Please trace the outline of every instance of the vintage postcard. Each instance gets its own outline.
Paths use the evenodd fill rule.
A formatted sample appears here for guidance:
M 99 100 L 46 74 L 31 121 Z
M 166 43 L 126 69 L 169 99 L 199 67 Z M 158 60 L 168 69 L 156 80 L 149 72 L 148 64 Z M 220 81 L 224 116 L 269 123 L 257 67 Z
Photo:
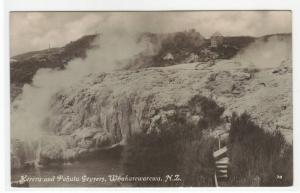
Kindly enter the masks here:
M 10 33 L 10 98 L 11 102 L 10 155 L 11 187 L 248 187 L 253 186 L 284 187 L 293 186 L 293 167 L 292 40 L 292 11 L 242 11 L 196 11 L 90 12 L 86 11 L 76 12 L 63 11 L 59 12 L 24 12 L 12 11 L 9 15 Z

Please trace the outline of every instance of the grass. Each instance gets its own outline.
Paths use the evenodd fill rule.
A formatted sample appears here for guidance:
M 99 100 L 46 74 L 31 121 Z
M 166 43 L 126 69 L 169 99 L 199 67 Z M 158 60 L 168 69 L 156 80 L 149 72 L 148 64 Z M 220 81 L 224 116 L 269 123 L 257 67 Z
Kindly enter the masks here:
M 182 181 L 178 182 L 156 182 L 152 183 L 148 182 L 134 184 L 137 186 L 213 186 L 213 181 L 211 177 L 214 172 L 214 164 L 212 154 L 211 154 L 215 140 L 209 137 L 203 136 L 201 129 L 184 124 L 179 124 L 178 127 L 173 127 L 172 130 L 163 130 L 159 133 L 154 132 L 149 134 L 144 133 L 136 134 L 129 140 L 123 151 L 123 166 L 127 175 L 132 176 L 160 176 L 163 178 L 167 175 L 174 175 L 179 174 Z
M 229 184 L 233 186 L 289 186 L 293 184 L 293 167 L 292 146 L 286 143 L 280 131 L 268 132 L 261 128 L 252 121 L 250 117 L 246 112 L 239 116 L 234 113 L 232 117 L 229 138 L 229 144 L 231 168 L 231 177 Z

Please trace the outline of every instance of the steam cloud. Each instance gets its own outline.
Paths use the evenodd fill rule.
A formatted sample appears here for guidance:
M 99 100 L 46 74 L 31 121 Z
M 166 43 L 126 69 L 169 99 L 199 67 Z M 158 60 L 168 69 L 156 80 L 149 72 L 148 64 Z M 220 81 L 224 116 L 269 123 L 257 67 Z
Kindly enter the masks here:
M 279 66 L 283 61 L 287 60 L 291 60 L 292 47 L 290 46 L 292 45 L 291 41 L 291 37 L 282 38 L 282 37 L 274 35 L 274 36 L 267 38 L 261 38 L 257 40 L 249 46 L 244 50 L 243 50 L 237 55 L 235 59 L 240 61 L 245 65 L 257 68 L 271 68 Z
M 168 33 L 176 31 L 182 31 L 194 28 L 207 38 L 217 31 L 221 32 L 224 36 L 237 36 L 241 35 L 260 36 L 275 33 L 291 33 L 291 11 L 193 11 L 185 12 L 181 11 L 179 12 L 12 12 L 10 15 L 10 35 L 11 55 L 48 48 L 48 46 L 55 47 L 63 46 L 70 41 L 77 39 L 84 35 L 91 34 L 105 26 L 114 33 L 122 34 L 124 30 L 137 31 L 142 30 L 155 33 Z M 117 28 L 121 31 L 114 31 L 118 25 L 126 26 L 126 28 Z
M 106 21 L 99 30 L 101 33 L 100 37 L 94 43 L 100 46 L 98 49 L 88 51 L 86 59 L 76 59 L 70 62 L 69 63 L 64 70 L 42 69 L 38 70 L 34 77 L 31 85 L 28 84 L 24 85 L 22 95 L 13 102 L 12 115 L 12 138 L 21 139 L 27 141 L 37 140 L 43 136 L 45 131 L 43 124 L 49 114 L 49 106 L 51 98 L 56 92 L 73 84 L 80 80 L 85 76 L 91 73 L 102 72 L 109 72 L 117 68 L 117 62 L 128 59 L 141 52 L 146 48 L 145 41 L 137 44 L 136 39 L 137 35 L 141 32 L 137 30 L 129 27 L 127 23 L 114 17 L 110 17 L 110 21 Z M 109 26 L 110 22 L 117 24 L 113 26 Z
M 91 14 L 83 18 L 79 17 L 79 22 L 73 23 L 69 23 L 67 27 L 78 29 L 82 23 L 90 33 L 97 32 L 101 33 L 100 38 L 94 43 L 100 45 L 99 49 L 88 51 L 86 60 L 78 59 L 74 60 L 69 63 L 64 70 L 40 69 L 34 77 L 32 85 L 24 85 L 22 95 L 13 102 L 12 114 L 12 138 L 26 139 L 28 140 L 39 139 L 43 134 L 44 129 L 43 122 L 47 118 L 49 111 L 49 104 L 52 96 L 58 91 L 75 83 L 90 73 L 111 71 L 115 69 L 118 61 L 129 59 L 146 48 L 145 42 L 136 43 L 136 38 L 141 32 L 148 31 L 155 31 L 159 33 L 175 31 L 192 28 L 200 23 L 203 24 L 200 30 L 206 26 L 209 30 L 211 22 L 207 23 L 199 20 L 200 16 L 208 21 L 211 16 L 215 17 L 214 25 L 218 20 L 218 26 L 212 29 L 210 30 L 216 30 L 215 28 L 228 29 L 228 26 L 238 22 L 232 19 L 236 17 L 237 12 L 203 12 L 198 15 L 194 13 L 158 13 L 154 18 L 153 13 L 146 13 L 142 14 L 136 13 L 129 14 L 120 12 L 121 13 L 101 13 L 104 15 L 98 18 L 96 14 Z M 240 55 L 243 60 L 253 61 L 257 64 L 264 65 L 264 61 L 268 60 L 276 62 L 274 55 L 282 55 L 282 48 L 288 48 L 289 44 L 269 41 L 268 48 L 273 50 L 269 52 L 264 48 L 263 52 L 260 48 L 260 43 L 253 44 L 251 48 Z M 257 18 L 259 16 L 252 12 L 244 12 L 243 16 L 247 18 Z M 280 12 L 275 14 L 289 20 L 290 18 L 290 12 Z M 48 33 L 47 38 L 51 39 L 58 36 Z M 232 22 L 221 21 L 227 13 L 227 19 Z M 242 22 L 241 29 L 245 29 L 244 23 L 245 19 Z M 275 18 L 273 12 L 269 18 Z M 17 29 L 12 29 L 12 33 L 18 31 Z M 72 37 L 79 34 L 70 33 Z M 291 30 L 288 26 L 283 29 Z M 86 22 L 93 24 L 86 26 Z M 237 25 L 233 25 L 235 29 L 238 29 Z M 266 14 L 263 11 L 258 14 Z M 35 21 L 36 17 L 30 18 Z M 178 17 L 175 21 L 174 15 Z M 263 19 L 260 15 L 258 19 Z M 52 12 L 51 17 L 54 17 Z M 189 19 L 191 20 L 185 23 Z

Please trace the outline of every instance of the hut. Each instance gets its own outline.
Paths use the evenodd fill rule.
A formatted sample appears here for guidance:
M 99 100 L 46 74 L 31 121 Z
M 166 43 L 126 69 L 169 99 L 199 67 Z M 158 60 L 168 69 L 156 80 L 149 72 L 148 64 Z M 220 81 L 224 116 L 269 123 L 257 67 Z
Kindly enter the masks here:
M 219 47 L 223 45 L 223 40 L 224 38 L 221 33 L 217 32 L 215 32 L 211 37 L 211 48 L 215 48 Z

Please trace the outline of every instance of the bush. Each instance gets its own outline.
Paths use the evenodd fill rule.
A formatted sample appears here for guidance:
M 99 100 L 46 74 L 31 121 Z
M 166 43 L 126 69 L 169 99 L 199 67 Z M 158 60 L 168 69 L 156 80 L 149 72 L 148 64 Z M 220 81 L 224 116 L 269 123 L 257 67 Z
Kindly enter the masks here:
M 157 133 L 146 134 L 146 133 L 135 134 L 135 135 L 131 137 L 123 151 L 122 158 L 123 156 L 123 162 L 124 172 L 129 176 L 163 176 L 173 173 L 177 163 L 175 149 L 171 147 L 174 145 L 174 135 L 167 136 L 167 133 L 163 132 L 163 134 L 161 135 Z M 135 185 L 140 186 L 150 186 L 163 185 L 163 183 L 157 182 L 142 182 L 138 183 L 135 183 Z
M 179 142 L 181 149 L 179 149 L 179 152 L 182 152 L 182 156 L 179 160 L 178 167 L 178 172 L 184 181 L 182 185 L 187 186 L 197 186 L 201 187 L 214 186 L 213 176 L 215 170 L 214 159 L 212 155 L 213 148 L 215 143 L 215 139 L 203 135 L 200 139 L 196 140 L 197 139 L 191 140 L 182 140 Z
M 224 110 L 217 105 L 213 100 L 199 96 L 192 99 L 186 107 L 167 107 L 176 109 L 176 116 L 171 119 L 169 125 L 162 125 L 159 132 L 153 132 L 149 134 L 143 133 L 136 134 L 129 139 L 123 151 L 123 165 L 126 175 L 133 176 L 159 176 L 163 177 L 168 174 L 173 175 L 179 174 L 182 180 L 181 182 L 159 183 L 137 183 L 136 186 L 213 186 L 214 162 L 212 155 L 213 148 L 215 143 L 215 139 L 204 134 L 204 130 L 220 123 L 220 117 Z M 190 123 L 186 120 L 186 113 L 185 109 L 189 109 L 188 111 L 193 115 L 197 115 L 202 118 L 197 125 Z
M 172 63 L 173 66 L 173 64 L 182 62 L 192 53 L 196 53 L 198 54 L 200 50 L 204 47 L 204 45 L 206 42 L 204 37 L 198 32 L 194 29 L 191 29 L 191 30 L 169 34 L 165 37 L 162 39 L 161 46 L 157 54 L 154 58 L 154 65 L 159 66 L 163 65 L 166 62 L 162 59 L 166 54 L 171 53 L 174 57 L 174 63 Z
M 204 127 L 209 128 L 213 128 L 218 125 L 222 122 L 221 118 L 220 118 L 224 111 L 225 110 L 224 107 L 220 107 L 215 101 L 210 98 L 205 97 L 196 95 L 196 96 L 191 99 L 188 104 L 189 108 L 192 112 L 192 114 L 197 114 L 201 116 L 202 117 L 201 124 Z
M 229 154 L 231 166 L 231 178 L 229 184 L 233 186 L 249 186 L 253 185 L 268 186 L 287 186 L 292 185 L 293 181 L 292 173 L 293 169 L 292 156 L 292 147 L 286 143 L 283 136 L 279 131 L 272 132 L 267 132 L 262 128 L 257 125 L 251 120 L 249 114 L 243 113 L 240 117 L 234 113 L 232 117 L 229 138 Z M 259 179 L 259 183 L 255 182 L 255 179 Z
M 128 142 L 123 152 L 123 165 L 126 175 L 133 176 L 161 176 L 165 180 L 165 175 L 174 175 L 179 174 L 182 181 L 180 182 L 156 182 L 152 183 L 148 182 L 134 184 L 137 186 L 213 186 L 213 182 L 212 178 L 214 171 L 214 164 L 212 154 L 214 139 L 202 136 L 202 129 L 182 124 L 179 124 L 177 128 L 172 128 L 172 130 L 164 130 L 159 133 L 154 132 L 150 134 L 142 133 L 134 135 Z

